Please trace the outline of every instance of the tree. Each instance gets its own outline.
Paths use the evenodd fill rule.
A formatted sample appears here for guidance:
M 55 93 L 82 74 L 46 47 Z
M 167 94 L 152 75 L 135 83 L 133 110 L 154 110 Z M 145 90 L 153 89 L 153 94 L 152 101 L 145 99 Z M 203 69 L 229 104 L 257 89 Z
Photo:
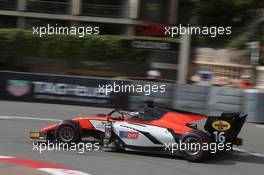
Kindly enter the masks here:
M 243 21 L 239 23 L 241 25 L 247 25 L 244 21 L 253 15 L 248 13 L 250 9 L 264 8 L 264 2 L 259 0 L 205 0 L 198 0 L 200 1 L 195 1 L 194 17 L 194 21 L 195 23 L 200 25 L 215 26 L 236 26 L 238 21 Z
M 204 36 L 198 38 L 198 43 L 212 46 L 221 47 L 226 46 L 229 42 L 233 43 L 230 45 L 238 45 L 243 46 L 246 41 L 250 40 L 250 36 L 254 35 L 258 35 L 258 33 L 254 32 L 257 26 L 259 18 L 256 17 L 256 9 L 264 8 L 264 1 L 256 0 L 194 0 L 194 6 L 192 22 L 193 25 L 206 26 L 208 27 L 213 26 L 232 26 L 232 36 L 226 36 L 218 37 L 217 39 Z M 240 43 L 238 44 L 232 44 L 234 43 Z M 251 33 L 252 35 L 247 35 Z

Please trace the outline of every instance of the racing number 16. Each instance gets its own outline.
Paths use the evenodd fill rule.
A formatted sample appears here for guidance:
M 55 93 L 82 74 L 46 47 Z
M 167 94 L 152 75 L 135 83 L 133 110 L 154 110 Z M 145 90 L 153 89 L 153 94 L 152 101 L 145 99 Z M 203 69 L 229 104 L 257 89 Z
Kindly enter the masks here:
M 214 131 L 213 133 L 215 137 L 215 141 L 218 142 L 224 143 L 225 141 L 225 139 L 224 132 L 222 132 Z

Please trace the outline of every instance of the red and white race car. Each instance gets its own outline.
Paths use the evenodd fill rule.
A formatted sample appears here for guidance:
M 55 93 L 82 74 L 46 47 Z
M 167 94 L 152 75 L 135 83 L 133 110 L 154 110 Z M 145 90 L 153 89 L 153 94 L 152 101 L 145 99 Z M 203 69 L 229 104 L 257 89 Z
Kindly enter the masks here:
M 204 144 L 206 148 L 211 148 L 207 145 L 214 143 L 221 144 L 223 149 L 227 149 L 232 147 L 232 145 L 241 145 L 243 140 L 237 137 L 245 121 L 247 115 L 242 115 L 234 113 L 224 113 L 220 116 L 207 116 L 169 108 L 157 106 L 148 103 L 143 112 L 129 112 L 116 109 L 107 114 L 102 114 L 90 116 L 86 116 L 75 118 L 71 120 L 65 120 L 58 123 L 46 127 L 36 132 L 30 132 L 30 139 L 36 141 L 49 141 L 69 143 L 77 143 L 86 137 L 92 137 L 100 142 L 104 147 L 108 147 L 119 150 L 134 150 L 159 153 L 179 154 L 189 161 L 199 161 L 206 157 L 211 150 L 203 149 Z M 196 122 L 201 120 L 206 120 L 206 122 L 203 129 L 198 129 Z M 181 144 L 185 144 L 184 149 L 179 149 Z M 195 147 L 190 147 L 189 144 L 196 145 Z

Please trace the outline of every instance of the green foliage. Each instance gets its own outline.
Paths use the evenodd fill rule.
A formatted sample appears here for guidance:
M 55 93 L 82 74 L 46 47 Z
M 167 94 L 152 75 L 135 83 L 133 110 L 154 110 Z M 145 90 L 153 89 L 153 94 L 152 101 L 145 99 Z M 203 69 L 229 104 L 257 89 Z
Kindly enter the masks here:
M 260 0 L 234 0 L 234 3 L 237 7 L 246 9 L 257 8 L 263 8 L 264 6 L 264 2 Z
M 195 17 L 195 23 L 199 25 L 218 26 L 233 26 L 234 24 L 234 18 L 241 17 L 241 15 L 245 15 L 249 9 L 253 9 L 262 8 L 264 7 L 264 2 L 259 0 L 206 0 L 200 0 L 195 3 L 194 15 Z
M 32 35 L 32 31 L 20 30 L 16 29 L 12 30 L 8 29 L 0 29 L 0 55 L 7 55 L 13 58 L 18 58 L 29 57 L 34 58 L 36 57 L 56 59 L 63 59 L 72 61 L 77 60 L 105 61 L 109 61 L 113 60 L 127 62 L 146 62 L 148 50 L 141 50 L 123 47 L 122 44 L 122 40 L 127 39 L 142 39 L 154 41 L 163 41 L 178 42 L 177 40 L 173 39 L 156 38 L 146 37 L 139 37 L 117 36 L 88 35 L 82 38 L 72 35 L 46 35 L 41 37 L 34 35 Z
M 244 49 L 246 47 L 246 43 L 250 41 L 250 40 L 249 36 L 239 36 L 235 38 L 226 45 L 227 48 Z
M 200 45 L 208 45 L 211 47 L 233 47 L 240 48 L 245 46 L 245 42 L 247 42 L 250 37 L 257 35 L 253 31 L 250 36 L 243 36 L 246 31 L 247 33 L 247 26 L 251 24 L 252 21 L 256 20 L 255 15 L 252 9 L 264 8 L 264 1 L 256 0 L 200 0 L 195 2 L 193 15 L 194 17 L 192 21 L 194 25 L 206 26 L 210 27 L 211 26 L 232 26 L 232 35 L 227 37 L 207 38 L 209 37 L 198 38 L 197 41 Z
M 234 1 L 222 0 L 199 0 L 195 5 L 194 16 L 195 14 L 196 20 L 195 18 L 195 23 L 199 25 L 210 26 L 229 26 L 232 22 L 232 20 L 235 15 L 237 11 L 237 10 L 234 4 Z

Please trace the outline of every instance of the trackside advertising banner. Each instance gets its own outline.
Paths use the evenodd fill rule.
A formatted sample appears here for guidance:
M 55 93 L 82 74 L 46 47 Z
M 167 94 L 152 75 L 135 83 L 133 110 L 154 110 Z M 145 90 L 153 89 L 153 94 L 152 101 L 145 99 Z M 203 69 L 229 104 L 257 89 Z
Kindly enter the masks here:
M 60 75 L 38 74 L 27 73 L 13 72 L 8 72 L 2 71 L 0 74 L 0 99 L 3 100 L 28 101 L 31 102 L 42 102 L 63 104 L 78 105 L 82 105 L 104 107 L 118 107 L 127 108 L 128 104 L 128 94 L 121 92 L 117 92 L 112 89 L 109 89 L 110 86 L 105 85 L 120 84 L 129 84 L 129 82 L 116 80 L 95 78 L 84 77 L 66 76 Z

